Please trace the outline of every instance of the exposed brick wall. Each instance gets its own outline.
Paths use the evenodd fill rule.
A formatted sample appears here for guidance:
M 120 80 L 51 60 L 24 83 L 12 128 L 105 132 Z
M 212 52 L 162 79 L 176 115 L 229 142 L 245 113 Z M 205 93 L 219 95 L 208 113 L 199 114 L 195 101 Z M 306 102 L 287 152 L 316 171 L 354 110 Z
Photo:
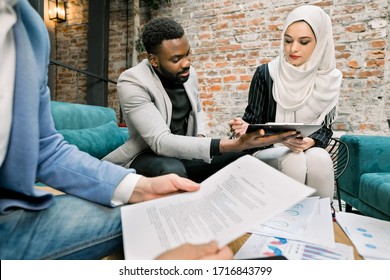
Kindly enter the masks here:
M 83 0 L 79 1 L 72 0 L 68 0 L 66 4 L 67 6 L 67 21 L 55 25 L 56 42 L 57 42 L 56 46 L 51 46 L 56 48 L 56 60 L 60 61 L 83 70 L 87 70 L 87 54 L 88 42 L 87 38 L 88 26 L 88 1 Z M 57 77 L 55 92 L 52 94 L 57 101 L 65 101 L 81 103 L 85 103 L 87 86 L 87 78 L 82 74 L 77 74 L 76 72 L 60 67 L 56 67 Z
M 149 17 L 166 16 L 176 19 L 185 29 L 196 59 L 194 65 L 198 71 L 201 97 L 207 117 L 208 130 L 211 135 L 225 136 L 227 132 L 227 121 L 237 115 L 241 115 L 246 105 L 248 90 L 251 78 L 257 66 L 270 60 L 276 56 L 279 47 L 284 20 L 290 11 L 297 6 L 306 3 L 321 6 L 332 18 L 336 46 L 337 66 L 343 73 L 343 79 L 339 109 L 339 116 L 334 129 L 359 134 L 390 134 L 386 119 L 390 117 L 390 25 L 389 21 L 390 7 L 388 0 L 309 1 L 287 0 L 282 1 L 248 0 L 237 1 L 205 0 L 201 1 L 185 0 L 172 0 L 172 5 L 163 4 L 158 11 L 151 11 L 142 5 L 141 22 L 145 22 Z M 86 28 L 88 1 L 74 1 L 68 0 L 68 21 L 57 25 L 57 40 L 58 44 L 57 51 L 57 59 L 85 69 L 87 44 L 86 35 Z M 122 71 L 129 65 L 131 49 L 132 23 L 132 1 L 122 0 L 110 1 L 110 47 L 109 78 L 116 80 Z M 58 78 L 56 95 L 59 100 L 75 101 L 75 89 L 69 91 L 67 87 L 76 81 L 72 74 L 62 73 Z M 109 106 L 119 109 L 115 88 L 110 87 Z M 85 82 L 81 81 L 82 88 L 81 101 L 85 100 Z

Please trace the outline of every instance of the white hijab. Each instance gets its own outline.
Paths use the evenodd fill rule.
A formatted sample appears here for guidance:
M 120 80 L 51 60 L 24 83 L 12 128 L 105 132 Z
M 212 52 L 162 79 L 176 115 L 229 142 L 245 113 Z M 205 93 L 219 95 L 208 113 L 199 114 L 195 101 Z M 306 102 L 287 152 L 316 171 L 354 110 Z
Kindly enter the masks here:
M 277 103 L 276 116 L 275 122 L 301 123 L 310 124 L 322 124 L 327 114 L 335 107 L 338 102 L 342 76 L 342 72 L 336 69 L 335 52 L 331 20 L 329 16 L 319 7 L 311 5 L 305 5 L 297 8 L 292 11 L 287 18 L 284 26 L 283 35 L 291 24 L 297 21 L 303 20 L 310 25 L 316 37 L 316 45 L 310 59 L 302 65 L 296 67 L 287 62 L 284 56 L 284 38 L 282 39 L 279 56 L 269 63 L 269 68 L 270 74 L 273 80 L 273 97 Z

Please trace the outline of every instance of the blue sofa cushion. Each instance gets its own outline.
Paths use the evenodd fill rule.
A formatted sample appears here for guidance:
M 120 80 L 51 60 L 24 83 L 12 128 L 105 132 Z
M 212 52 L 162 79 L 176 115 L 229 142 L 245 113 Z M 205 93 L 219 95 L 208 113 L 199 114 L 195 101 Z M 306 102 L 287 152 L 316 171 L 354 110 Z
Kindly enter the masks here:
M 362 201 L 374 208 L 390 216 L 390 173 L 366 173 L 361 176 L 359 192 L 360 191 L 359 197 Z
M 111 108 L 92 105 L 78 104 L 64 102 L 52 101 L 51 104 L 51 109 L 53 117 L 55 123 L 55 127 L 57 130 L 70 129 L 82 129 L 96 127 L 111 121 L 116 121 L 116 115 L 115 110 Z
M 64 136 L 66 141 L 77 146 L 80 150 L 86 152 L 95 157 L 101 159 L 109 153 L 121 145 L 126 141 L 127 137 L 123 130 L 119 128 L 115 121 L 111 121 L 96 127 L 91 128 L 77 129 L 61 129 L 57 131 Z

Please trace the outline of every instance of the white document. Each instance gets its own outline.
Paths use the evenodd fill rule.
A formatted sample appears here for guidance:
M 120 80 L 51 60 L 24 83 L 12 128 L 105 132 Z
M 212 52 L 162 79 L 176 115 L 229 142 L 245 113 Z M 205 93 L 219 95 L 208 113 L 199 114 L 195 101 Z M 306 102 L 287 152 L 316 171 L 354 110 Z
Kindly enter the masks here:
M 335 248 L 335 241 L 334 236 L 333 223 L 331 215 L 330 200 L 329 198 L 321 198 L 316 206 L 316 207 L 312 209 L 313 213 L 300 230 L 295 224 L 294 228 L 297 230 L 294 232 L 275 229 L 259 224 L 252 228 L 250 232 L 257 234 L 282 237 L 287 239 L 301 241 L 331 248 Z M 286 210 L 297 209 L 297 205 L 304 207 L 311 206 L 306 202 L 316 199 L 313 197 L 309 197 L 297 204 Z M 293 225 L 293 220 L 289 222 Z
M 317 214 L 318 210 L 319 197 L 308 197 L 277 215 L 272 218 L 266 222 L 262 224 L 263 226 L 275 229 L 276 230 L 284 231 L 297 234 L 304 231 L 307 220 L 308 222 L 316 211 Z
M 185 243 L 198 244 L 216 240 L 221 247 L 241 236 L 252 227 L 260 222 L 266 221 L 313 193 L 313 189 L 294 180 L 257 159 L 251 156 L 244 156 L 219 171 L 203 182 L 199 191 L 190 193 L 184 193 L 146 202 L 122 207 L 121 212 L 125 259 L 153 259 L 162 253 Z
M 266 236 L 264 235 L 252 234 L 236 254 L 233 258 L 238 259 L 249 259 L 265 257 L 280 256 L 284 256 L 288 259 L 293 260 L 354 260 L 353 250 L 354 247 L 339 243 L 338 242 L 334 248 L 330 248 L 284 238 Z
M 360 255 L 365 259 L 383 259 L 390 260 L 390 222 L 356 214 L 343 212 L 336 212 L 336 218 L 338 223 L 350 239 L 355 246 Z

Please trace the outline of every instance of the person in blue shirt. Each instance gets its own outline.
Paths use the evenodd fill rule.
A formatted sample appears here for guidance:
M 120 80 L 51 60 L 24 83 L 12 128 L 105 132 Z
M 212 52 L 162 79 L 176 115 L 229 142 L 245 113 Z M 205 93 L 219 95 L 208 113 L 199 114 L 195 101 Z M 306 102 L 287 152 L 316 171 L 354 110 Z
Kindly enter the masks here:
M 195 191 L 199 189 L 199 184 L 173 174 L 150 178 L 135 174 L 135 170 L 124 168 L 106 161 L 101 161 L 79 150 L 74 146 L 67 143 L 55 129 L 50 109 L 50 94 L 47 84 L 47 74 L 49 58 L 49 43 L 47 31 L 40 17 L 26 0 L 0 0 L 0 200 L 0 259 L 99 259 L 123 248 L 120 212 L 120 205 L 146 201 L 185 191 Z M 232 251 L 227 247 L 219 248 L 215 241 L 210 243 L 197 245 L 186 244 L 162 254 L 159 259 L 232 259 Z M 57 196 L 34 188 L 36 179 L 67 194 Z

